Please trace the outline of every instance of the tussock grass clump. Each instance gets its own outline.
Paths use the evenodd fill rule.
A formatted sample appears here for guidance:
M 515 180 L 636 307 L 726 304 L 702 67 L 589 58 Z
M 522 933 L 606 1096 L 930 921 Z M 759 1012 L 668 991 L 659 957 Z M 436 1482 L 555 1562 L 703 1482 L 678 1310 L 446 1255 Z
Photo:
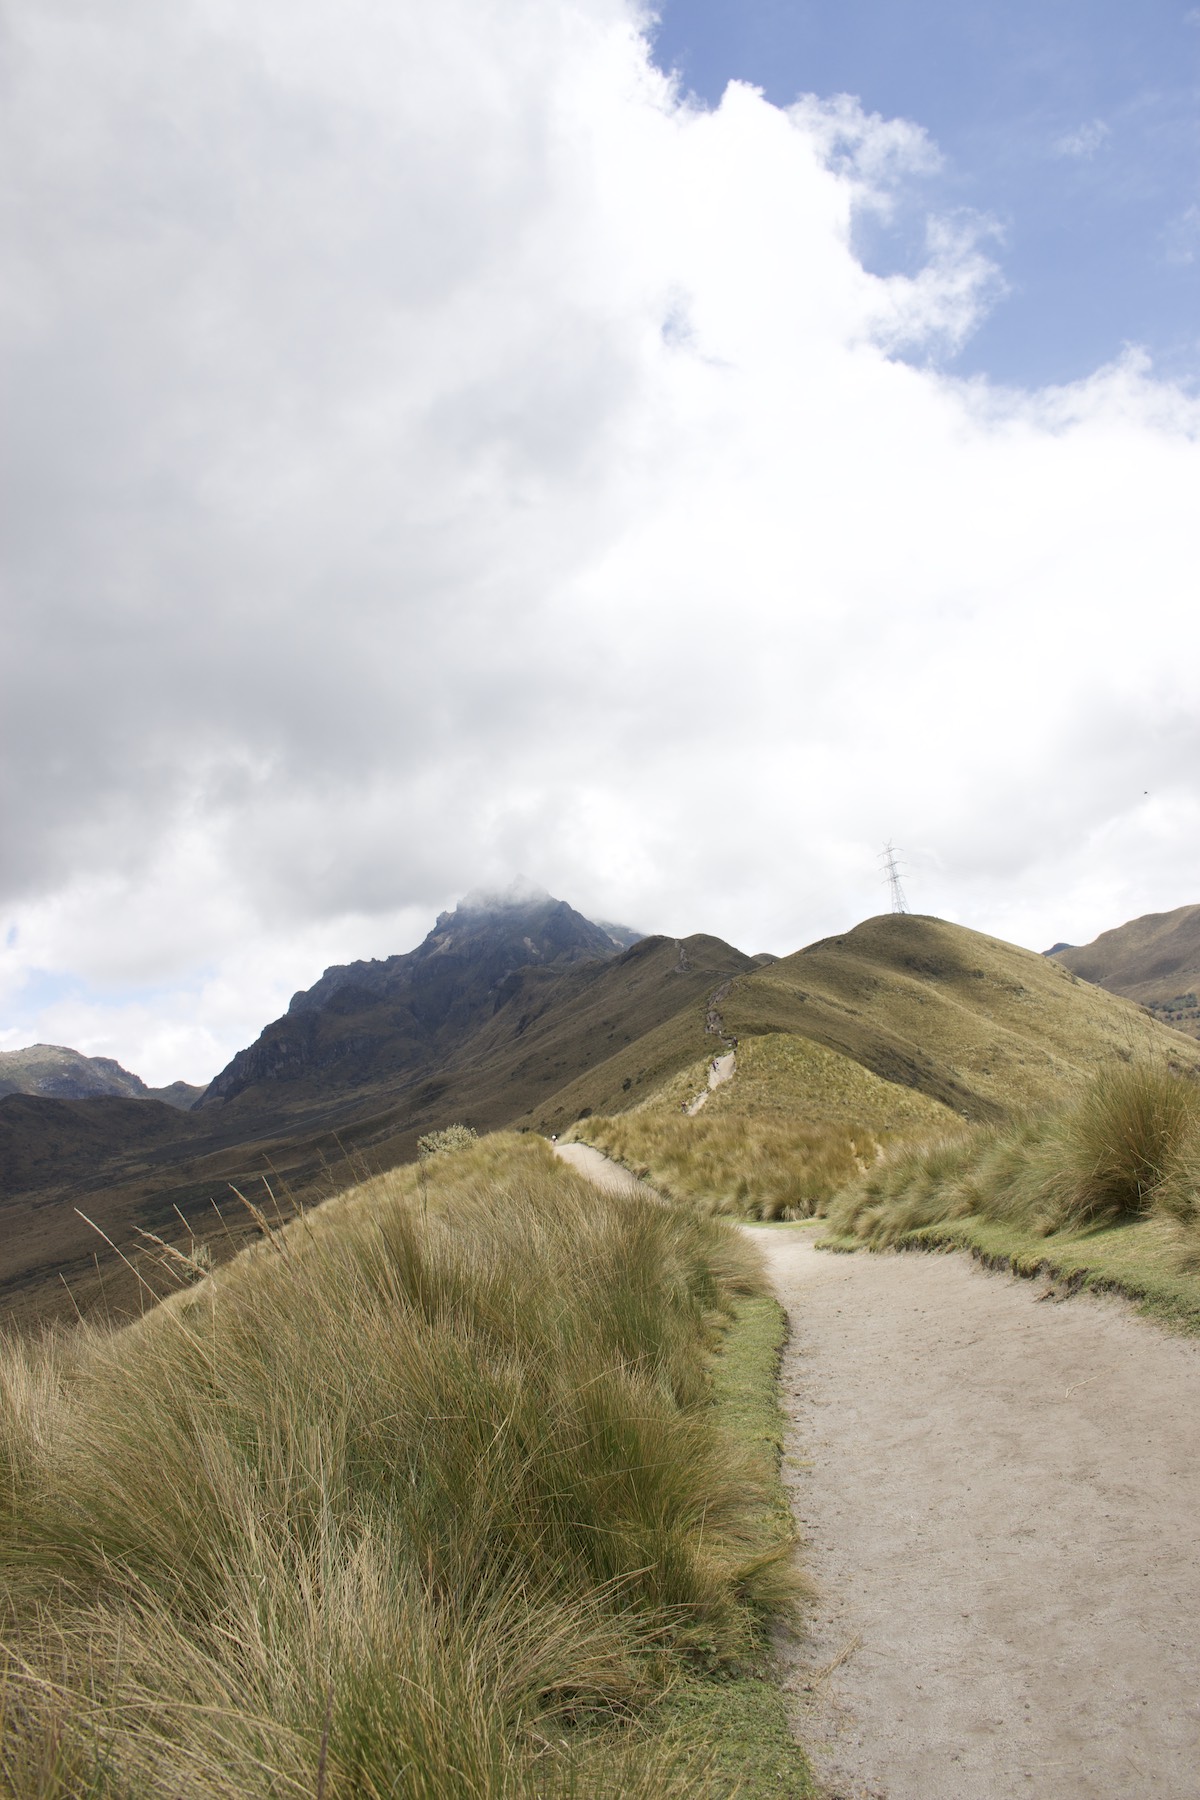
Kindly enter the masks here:
M 706 1360 L 723 1313 L 762 1284 L 751 1250 L 718 1222 L 593 1190 L 553 1161 L 543 1144 L 516 1139 L 484 1141 L 369 1183 L 308 1215 L 124 1330 L 5 1345 L 0 1364 L 0 1552 L 4 1648 L 0 1674 L 0 1792 L 17 1799 L 257 1796 L 432 1800 L 709 1792 L 698 1764 L 627 1723 L 684 1668 L 740 1667 L 757 1654 L 757 1621 L 788 1602 L 781 1546 L 766 1554 L 745 1523 L 747 1490 L 761 1478 L 713 1424 Z
M 1067 1143 L 1071 1153 L 1073 1188 L 1067 1199 L 1067 1216 L 1071 1223 L 1100 1222 L 1155 1210 L 1163 1184 L 1192 1136 L 1197 1116 L 1196 1088 L 1157 1063 L 1131 1062 L 1104 1069 L 1095 1076 L 1068 1118 Z
M 1195 1083 L 1158 1062 L 1129 1060 L 1105 1066 L 1088 1079 L 1069 1103 L 1006 1126 L 963 1131 L 885 1158 L 880 1166 L 846 1188 L 829 1211 L 832 1231 L 883 1247 L 927 1226 L 969 1217 L 1008 1221 L 1040 1236 L 1156 1216 L 1187 1226 L 1200 1224 L 1200 1099 Z

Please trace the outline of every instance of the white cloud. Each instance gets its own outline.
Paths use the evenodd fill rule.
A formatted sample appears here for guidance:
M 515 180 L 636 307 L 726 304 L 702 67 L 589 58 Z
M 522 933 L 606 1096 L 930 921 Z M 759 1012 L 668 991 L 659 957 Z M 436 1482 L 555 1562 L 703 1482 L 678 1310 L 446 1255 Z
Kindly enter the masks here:
M 1092 159 L 1111 137 L 1111 128 L 1104 120 L 1093 119 L 1060 136 L 1054 141 L 1053 148 L 1058 156 L 1087 161 Z
M 780 111 L 737 83 L 712 113 L 685 106 L 649 62 L 633 11 L 614 0 L 443 0 L 436 10 L 201 0 L 183 10 L 119 0 L 94 27 L 66 0 L 11 5 L 0 183 L 7 224 L 0 358 L 12 398 L 5 456 L 4 861 L 0 916 L 6 1042 L 49 1036 L 116 1056 L 149 1079 L 204 1078 L 330 961 L 409 948 L 454 893 L 523 872 L 589 911 L 651 929 L 715 929 L 751 949 L 788 949 L 885 905 L 876 852 L 889 835 L 911 853 L 910 902 L 1041 945 L 1194 897 L 1184 824 L 1193 809 L 1197 406 L 1130 353 L 1076 386 L 1033 394 L 999 390 L 897 359 L 954 350 L 999 290 L 983 222 L 931 219 L 925 265 L 913 275 L 872 276 L 854 255 L 854 227 L 937 155 L 918 126 L 874 118 L 845 98 Z

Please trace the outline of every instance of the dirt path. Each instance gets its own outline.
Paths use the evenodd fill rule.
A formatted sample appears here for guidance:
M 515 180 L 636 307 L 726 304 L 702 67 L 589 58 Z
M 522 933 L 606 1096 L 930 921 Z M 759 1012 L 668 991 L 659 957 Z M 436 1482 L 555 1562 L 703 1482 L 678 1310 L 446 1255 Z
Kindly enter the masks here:
M 604 1156 L 600 1151 L 581 1143 L 555 1143 L 554 1149 L 557 1156 L 602 1189 L 618 1193 L 630 1193 L 657 1198 L 646 1186 L 624 1167 Z
M 686 1106 L 686 1110 L 689 1116 L 695 1116 L 706 1103 L 712 1091 L 732 1079 L 736 1069 L 736 1052 L 729 1051 L 712 1058 L 708 1072 L 706 1089 Z
M 755 1229 L 793 1323 L 782 1388 L 795 1422 L 786 1472 L 818 1600 L 788 1676 L 797 1729 L 831 1795 L 911 1800 L 1198 1800 L 1200 1786 L 1200 1345 L 1168 1337 L 1115 1301 L 1045 1302 L 1034 1284 L 987 1273 L 961 1255 L 839 1256 L 816 1252 L 807 1233 Z

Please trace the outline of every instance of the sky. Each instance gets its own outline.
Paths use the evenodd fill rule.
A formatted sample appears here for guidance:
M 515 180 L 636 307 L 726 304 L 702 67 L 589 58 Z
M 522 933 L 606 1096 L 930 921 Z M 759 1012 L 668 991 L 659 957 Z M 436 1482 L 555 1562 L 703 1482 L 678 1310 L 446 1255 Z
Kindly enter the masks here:
M 1200 7 L 1169 0 L 987 0 L 702 0 L 665 0 L 654 54 L 705 104 L 716 106 L 731 77 L 754 84 L 776 106 L 789 107 L 799 91 L 855 95 L 867 112 L 919 122 L 940 151 L 940 163 L 899 197 L 891 218 L 860 232 L 856 247 L 872 269 L 912 271 L 921 257 L 928 213 L 973 216 L 985 227 L 999 272 L 998 299 L 958 352 L 955 372 L 1028 385 L 1084 379 L 1126 343 L 1149 349 L 1159 373 L 1193 384 L 1200 361 Z
M 1037 949 L 1197 900 L 1200 716 L 1196 703 L 1200 367 L 1200 8 L 1108 5 L 669 0 L 660 20 L 626 0 L 180 0 L 110 0 L 101 17 L 73 0 L 0 0 L 0 1049 L 46 1040 L 117 1058 L 152 1083 L 207 1080 L 330 963 L 411 949 L 459 894 L 524 875 L 593 916 L 785 953 L 888 907 L 880 850 L 898 845 L 909 905 Z

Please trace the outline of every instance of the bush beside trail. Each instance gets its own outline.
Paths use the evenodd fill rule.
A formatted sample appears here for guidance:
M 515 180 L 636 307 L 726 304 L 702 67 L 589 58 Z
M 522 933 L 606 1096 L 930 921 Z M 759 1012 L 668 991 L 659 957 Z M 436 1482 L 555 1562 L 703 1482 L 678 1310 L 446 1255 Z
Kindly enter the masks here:
M 1115 1061 L 1089 1077 L 1070 1102 L 1004 1126 L 968 1128 L 895 1151 L 859 1179 L 847 1185 L 828 1209 L 832 1235 L 882 1248 L 937 1226 L 972 1219 L 1009 1227 L 1030 1239 L 1101 1233 L 1141 1222 L 1167 1233 L 1179 1268 L 1193 1267 L 1200 1248 L 1200 1087 L 1160 1061 Z
M 738 1298 L 763 1291 L 756 1253 L 722 1222 L 593 1190 L 559 1166 L 540 1141 L 486 1139 L 370 1182 L 302 1218 L 117 1333 L 89 1328 L 5 1348 L 0 1371 L 0 1538 L 4 1646 L 0 1674 L 0 1792 L 17 1800 L 226 1800 L 229 1795 L 328 1800 L 507 1800 L 728 1793 L 694 1748 L 638 1724 L 687 1672 L 744 1673 L 763 1660 L 762 1623 L 791 1604 L 785 1540 L 766 1546 L 751 1516 L 763 1469 L 719 1427 L 711 1401 L 709 1354 Z

